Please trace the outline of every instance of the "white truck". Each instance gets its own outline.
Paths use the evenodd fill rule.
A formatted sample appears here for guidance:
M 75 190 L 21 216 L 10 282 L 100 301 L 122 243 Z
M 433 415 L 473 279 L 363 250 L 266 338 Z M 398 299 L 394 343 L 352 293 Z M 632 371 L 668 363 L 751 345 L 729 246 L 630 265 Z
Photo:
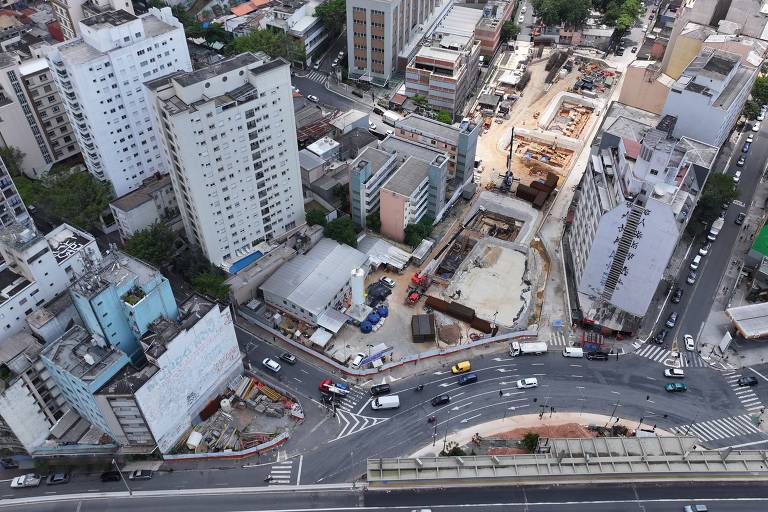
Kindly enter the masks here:
M 509 353 L 511 357 L 516 357 L 520 355 L 536 355 L 545 354 L 548 349 L 546 342 L 526 342 L 522 343 L 515 341 L 513 341 L 510 346 Z
M 382 121 L 386 124 L 393 126 L 395 126 L 395 123 L 404 117 L 392 111 L 386 110 L 382 116 Z
M 724 224 L 724 220 L 723 217 L 718 217 L 713 223 L 707 237 L 711 241 L 715 241 L 718 235 Z

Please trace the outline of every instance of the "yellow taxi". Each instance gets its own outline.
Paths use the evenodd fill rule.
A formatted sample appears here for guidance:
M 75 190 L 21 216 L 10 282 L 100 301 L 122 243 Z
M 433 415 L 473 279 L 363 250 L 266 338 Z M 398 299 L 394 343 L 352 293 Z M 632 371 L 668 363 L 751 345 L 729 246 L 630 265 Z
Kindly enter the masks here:
M 470 371 L 471 367 L 471 365 L 469 361 L 462 361 L 453 366 L 452 366 L 451 370 L 452 374 L 457 374 L 464 373 Z

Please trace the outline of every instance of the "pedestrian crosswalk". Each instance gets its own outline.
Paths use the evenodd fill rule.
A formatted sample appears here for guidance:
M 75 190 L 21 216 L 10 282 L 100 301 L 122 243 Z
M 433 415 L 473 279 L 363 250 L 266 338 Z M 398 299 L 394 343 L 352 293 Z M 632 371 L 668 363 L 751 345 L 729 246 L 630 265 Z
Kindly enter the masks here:
M 328 75 L 319 71 L 311 71 L 305 78 L 322 84 L 326 82 L 328 79 Z
M 741 404 L 750 412 L 760 412 L 764 410 L 764 406 L 758 396 L 751 387 L 743 386 L 739 386 L 738 381 L 743 375 L 738 372 L 728 372 L 723 374 L 736 395 Z
M 565 333 L 561 331 L 554 331 L 549 333 L 549 346 L 569 346 L 568 341 Z
M 268 478 L 268 486 L 290 485 L 292 481 L 293 467 L 293 459 L 289 459 L 275 463 L 271 468 Z
M 697 422 L 672 428 L 671 431 L 678 435 L 694 435 L 706 442 L 736 437 L 762 434 L 762 432 L 752 421 L 751 416 L 746 415 L 742 415 Z
M 656 362 L 663 363 L 668 360 L 676 360 L 677 356 L 672 351 L 661 346 L 645 343 L 635 351 L 635 355 L 649 359 Z M 697 353 L 691 352 L 679 353 L 679 358 L 681 367 L 704 367 L 707 366 Z
M 358 412 L 365 403 L 371 398 L 369 393 L 363 388 L 355 387 L 350 389 L 350 393 L 346 396 L 338 403 L 337 408 L 349 412 Z

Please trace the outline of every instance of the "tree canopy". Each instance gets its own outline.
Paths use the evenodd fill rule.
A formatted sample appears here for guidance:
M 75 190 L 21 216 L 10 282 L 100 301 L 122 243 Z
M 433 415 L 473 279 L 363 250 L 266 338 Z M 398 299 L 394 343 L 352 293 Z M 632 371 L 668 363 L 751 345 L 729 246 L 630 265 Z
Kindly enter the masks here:
M 4 147 L 0 147 L 0 156 L 5 164 L 6 167 L 11 176 L 20 176 L 22 173 L 22 167 L 23 161 L 26 155 L 20 149 L 13 146 L 6 146 Z
M 449 111 L 445 110 L 439 110 L 436 115 L 435 119 L 440 122 L 447 124 L 451 124 L 453 121 L 453 117 Z
M 595 0 L 595 7 L 603 13 L 603 22 L 607 25 L 615 27 L 619 31 L 624 32 L 633 26 L 637 20 L 642 10 L 641 5 L 639 0 Z
M 302 43 L 290 37 L 285 33 L 281 31 L 269 29 L 255 31 L 245 36 L 234 38 L 227 48 L 226 52 L 232 55 L 236 55 L 245 52 L 251 52 L 262 51 L 266 53 L 271 57 L 281 57 L 291 62 L 299 61 L 304 62 L 306 59 L 306 54 Z
M 724 173 L 711 173 L 703 190 L 688 226 L 689 232 L 696 233 L 703 231 L 704 228 L 712 223 L 720 214 L 723 204 L 733 202 L 738 196 L 735 184 L 732 178 Z
M 366 227 L 374 231 L 379 231 L 381 227 L 380 211 L 376 211 L 371 213 L 366 216 Z
M 357 241 L 357 233 L 353 221 L 348 217 L 341 217 L 330 222 L 325 226 L 324 235 L 325 237 L 330 238 L 340 243 L 346 244 L 352 247 L 356 247 Z
M 760 104 L 758 104 L 756 100 L 751 99 L 746 102 L 743 113 L 748 120 L 754 121 L 760 113 Z
M 404 234 L 404 242 L 411 247 L 416 247 L 422 240 L 430 235 L 433 229 L 433 225 L 434 219 L 425 215 L 417 224 L 410 224 L 405 227 Z
M 536 13 L 546 25 L 557 25 L 561 23 L 566 23 L 570 25 L 577 26 L 582 25 L 586 20 L 592 7 L 592 0 L 533 0 L 532 4 Z
M 159 223 L 155 223 L 149 227 L 134 234 L 126 243 L 124 248 L 127 253 L 133 256 L 156 266 L 161 266 L 169 262 L 175 250 L 176 234 L 171 231 L 165 224 Z
M 341 32 L 346 19 L 346 5 L 345 0 L 327 0 L 315 8 L 315 15 L 321 20 L 328 31 L 331 37 Z
M 222 24 L 218 23 L 208 23 L 206 27 L 204 23 L 196 23 L 187 27 L 185 31 L 186 36 L 194 38 L 202 37 L 209 43 L 219 42 L 225 45 L 231 43 L 233 39 L 231 33 L 227 32 Z
M 754 100 L 760 105 L 768 103 L 768 76 L 758 76 L 753 86 L 751 93 Z
M 326 226 L 326 213 L 323 211 L 316 208 L 312 208 L 306 212 L 306 220 L 308 224 L 313 225 L 317 225 Z
M 211 296 L 222 302 L 228 302 L 229 298 L 229 285 L 225 284 L 226 277 L 223 272 L 212 269 L 211 270 L 198 273 L 192 279 L 192 286 L 194 290 L 202 294 Z
M 501 41 L 508 41 L 516 38 L 520 31 L 520 27 L 516 23 L 512 21 L 508 21 L 503 24 L 501 31 Z

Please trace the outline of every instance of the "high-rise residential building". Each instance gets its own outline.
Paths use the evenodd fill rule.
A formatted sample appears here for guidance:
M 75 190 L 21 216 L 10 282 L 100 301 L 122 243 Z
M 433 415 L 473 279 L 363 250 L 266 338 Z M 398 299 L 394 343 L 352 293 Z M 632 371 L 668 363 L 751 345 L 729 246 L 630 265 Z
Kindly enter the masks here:
M 16 53 L 1 53 L 0 58 L 0 87 L 3 100 L 0 101 L 0 144 L 17 148 L 25 155 L 20 169 L 29 177 L 36 178 L 45 173 L 56 162 L 77 154 L 80 150 L 73 129 L 66 112 L 61 95 L 55 83 L 47 60 L 43 58 L 35 58 L 21 62 Z
M 696 205 L 718 151 L 716 147 L 683 137 L 677 138 L 673 136 L 677 119 L 672 116 L 663 117 L 615 102 L 606 115 L 573 204 L 574 218 L 563 239 L 577 290 L 570 290 L 577 298 L 580 310 L 577 319 L 584 324 L 630 335 L 636 332 L 666 271 L 672 254 Z
M 758 74 L 760 59 L 753 65 L 749 63 L 738 54 L 718 49 L 706 47 L 689 64 L 672 86 L 666 100 L 662 115 L 669 115 L 677 117 L 674 135 L 678 137 L 685 136 L 718 147 L 723 144 L 738 120 Z
M 51 4 L 53 13 L 58 22 L 65 39 L 72 39 L 80 35 L 79 23 L 86 18 L 111 11 L 121 9 L 131 14 L 134 14 L 134 9 L 131 0 L 51 0 Z
M 192 70 L 182 24 L 172 16 L 170 8 L 151 8 L 149 13 L 138 17 L 123 10 L 112 11 L 85 19 L 80 22 L 80 37 L 54 46 L 48 55 L 55 78 L 64 96 L 66 108 L 73 124 L 88 170 L 98 178 L 111 182 L 116 196 L 121 196 L 140 186 L 144 180 L 158 172 L 168 172 L 159 137 L 142 83 L 178 70 Z
M 419 41 L 453 4 L 453 1 L 437 0 L 349 0 L 346 4 L 348 63 L 348 74 L 350 78 L 371 82 L 378 85 L 385 85 L 396 70 L 404 67 L 418 48 Z
M 3 160 L 0 157 L 0 229 L 14 223 L 26 224 L 31 219 L 23 202 Z
M 304 215 L 298 152 L 292 108 L 292 93 L 288 63 L 281 59 L 273 59 L 262 53 L 245 53 L 193 72 L 177 72 L 146 83 L 171 169 L 172 180 L 188 238 L 200 247 L 212 263 L 234 272 L 258 258 L 269 248 L 265 242 L 287 234 L 304 223 Z
M 67 289 L 73 281 L 89 267 L 101 260 L 101 254 L 93 237 L 64 223 L 46 234 L 38 233 L 30 222 L 28 226 L 16 225 L 5 228 L 0 233 L 0 341 L 24 328 L 26 317 L 39 307 Z

